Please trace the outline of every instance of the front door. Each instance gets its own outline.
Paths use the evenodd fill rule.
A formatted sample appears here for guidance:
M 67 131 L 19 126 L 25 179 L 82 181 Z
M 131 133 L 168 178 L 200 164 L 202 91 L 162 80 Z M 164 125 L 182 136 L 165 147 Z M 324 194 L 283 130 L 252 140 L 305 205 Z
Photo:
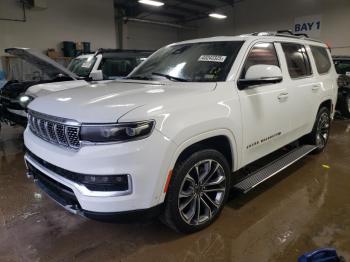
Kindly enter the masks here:
M 288 137 L 287 135 L 290 129 L 289 108 L 289 93 L 283 79 L 282 82 L 278 83 L 253 86 L 239 91 L 241 106 L 243 129 L 243 157 L 242 162 L 243 166 L 248 164 L 276 150 L 286 144 Z M 264 43 L 258 42 L 250 50 L 240 74 L 240 79 L 244 79 L 247 71 L 252 65 L 274 65 L 280 67 L 279 57 L 276 51 L 276 44 L 269 42 Z

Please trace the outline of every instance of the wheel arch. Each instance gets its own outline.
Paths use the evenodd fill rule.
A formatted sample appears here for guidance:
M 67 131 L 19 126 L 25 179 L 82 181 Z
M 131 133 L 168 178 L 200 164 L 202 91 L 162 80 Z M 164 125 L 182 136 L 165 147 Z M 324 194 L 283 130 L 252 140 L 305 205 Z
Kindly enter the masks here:
M 218 151 L 222 154 L 223 154 L 227 161 L 228 161 L 231 171 L 233 168 L 233 154 L 229 139 L 224 135 L 215 135 L 217 136 L 210 137 L 199 141 L 192 144 L 188 146 L 181 152 L 176 161 L 174 167 L 179 162 L 185 159 L 195 152 L 202 149 L 214 149 Z
M 232 133 L 228 130 L 216 130 L 212 131 L 198 135 L 183 142 L 177 149 L 172 162 L 173 167 L 180 161 L 185 158 L 192 153 L 199 149 L 214 149 L 218 151 L 224 155 L 228 162 L 230 166 L 231 170 L 235 170 L 238 162 L 237 155 L 237 147 L 235 138 Z
M 231 131 L 226 129 L 221 129 L 212 131 L 211 131 L 197 135 L 185 141 L 178 146 L 173 156 L 166 179 L 163 182 L 162 193 L 163 193 L 160 199 L 160 202 L 164 202 L 165 196 L 166 198 L 167 188 L 172 178 L 172 171 L 176 164 L 187 156 L 199 149 L 215 149 L 222 153 L 227 159 L 231 169 L 231 171 L 237 170 L 238 166 L 238 152 L 237 143 L 235 137 Z M 221 143 L 226 143 L 223 147 Z
M 327 98 L 329 99 L 325 99 L 320 105 L 318 109 L 318 112 L 322 107 L 326 107 L 330 112 L 332 115 L 334 108 L 334 106 L 331 98 Z

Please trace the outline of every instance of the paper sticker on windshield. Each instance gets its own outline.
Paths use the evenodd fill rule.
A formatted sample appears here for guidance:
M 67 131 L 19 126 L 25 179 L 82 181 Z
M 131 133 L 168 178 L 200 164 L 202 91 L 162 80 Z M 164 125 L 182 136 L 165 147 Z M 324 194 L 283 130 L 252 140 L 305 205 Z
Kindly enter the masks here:
M 211 55 L 201 55 L 198 60 L 198 61 L 211 62 L 217 62 L 222 63 L 226 60 L 227 56 Z
M 91 64 L 91 62 L 84 62 L 82 65 L 83 68 L 90 68 Z

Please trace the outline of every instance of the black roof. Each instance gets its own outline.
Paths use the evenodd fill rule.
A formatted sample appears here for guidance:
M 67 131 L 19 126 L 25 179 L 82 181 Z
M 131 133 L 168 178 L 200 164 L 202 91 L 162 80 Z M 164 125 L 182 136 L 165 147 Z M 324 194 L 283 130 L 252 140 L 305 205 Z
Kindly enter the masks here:
M 108 49 L 100 48 L 94 53 L 97 54 L 114 53 L 148 53 L 150 54 L 154 52 L 154 50 L 144 50 L 128 49 Z
M 110 58 L 119 57 L 123 58 L 125 57 L 129 58 L 134 57 L 147 57 L 151 55 L 151 54 L 155 52 L 152 50 L 143 50 L 123 49 L 104 49 L 100 48 L 95 52 L 95 56 L 99 54 L 100 54 L 105 58 Z

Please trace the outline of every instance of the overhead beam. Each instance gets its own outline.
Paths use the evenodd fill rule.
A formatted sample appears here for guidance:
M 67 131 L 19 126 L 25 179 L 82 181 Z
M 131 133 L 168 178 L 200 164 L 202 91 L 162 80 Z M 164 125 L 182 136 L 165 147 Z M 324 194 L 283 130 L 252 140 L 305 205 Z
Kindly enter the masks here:
M 166 22 L 154 20 L 142 19 L 136 18 L 132 18 L 124 17 L 124 22 L 126 22 L 126 23 L 130 21 L 135 22 L 144 23 L 160 25 L 165 26 L 177 28 L 182 29 L 196 29 L 196 27 L 193 27 L 181 25 L 179 24 Z
M 180 20 L 185 18 L 185 16 L 184 15 L 176 14 L 171 12 L 160 10 L 156 10 L 156 11 L 152 9 L 152 10 L 140 8 L 140 14 L 145 12 L 146 13 L 150 13 L 154 15 L 164 16 Z
M 208 18 L 208 14 L 203 14 L 201 15 L 196 16 L 180 21 L 183 23 L 191 22 L 194 21 L 203 19 Z
M 186 4 L 194 6 L 203 8 L 208 9 L 215 9 L 216 7 L 217 6 L 205 3 L 195 0 L 187 0 L 184 2 L 180 1 L 184 4 Z
M 244 1 L 242 0 L 217 0 L 220 2 L 224 3 L 228 5 L 233 6 L 237 3 Z
M 180 6 L 175 5 L 171 5 L 167 4 L 162 7 L 162 8 L 170 11 L 174 11 L 184 13 L 195 15 L 198 15 L 199 13 L 198 11 L 191 9 Z
M 234 0 L 217 0 L 220 2 L 233 6 L 235 2 Z

